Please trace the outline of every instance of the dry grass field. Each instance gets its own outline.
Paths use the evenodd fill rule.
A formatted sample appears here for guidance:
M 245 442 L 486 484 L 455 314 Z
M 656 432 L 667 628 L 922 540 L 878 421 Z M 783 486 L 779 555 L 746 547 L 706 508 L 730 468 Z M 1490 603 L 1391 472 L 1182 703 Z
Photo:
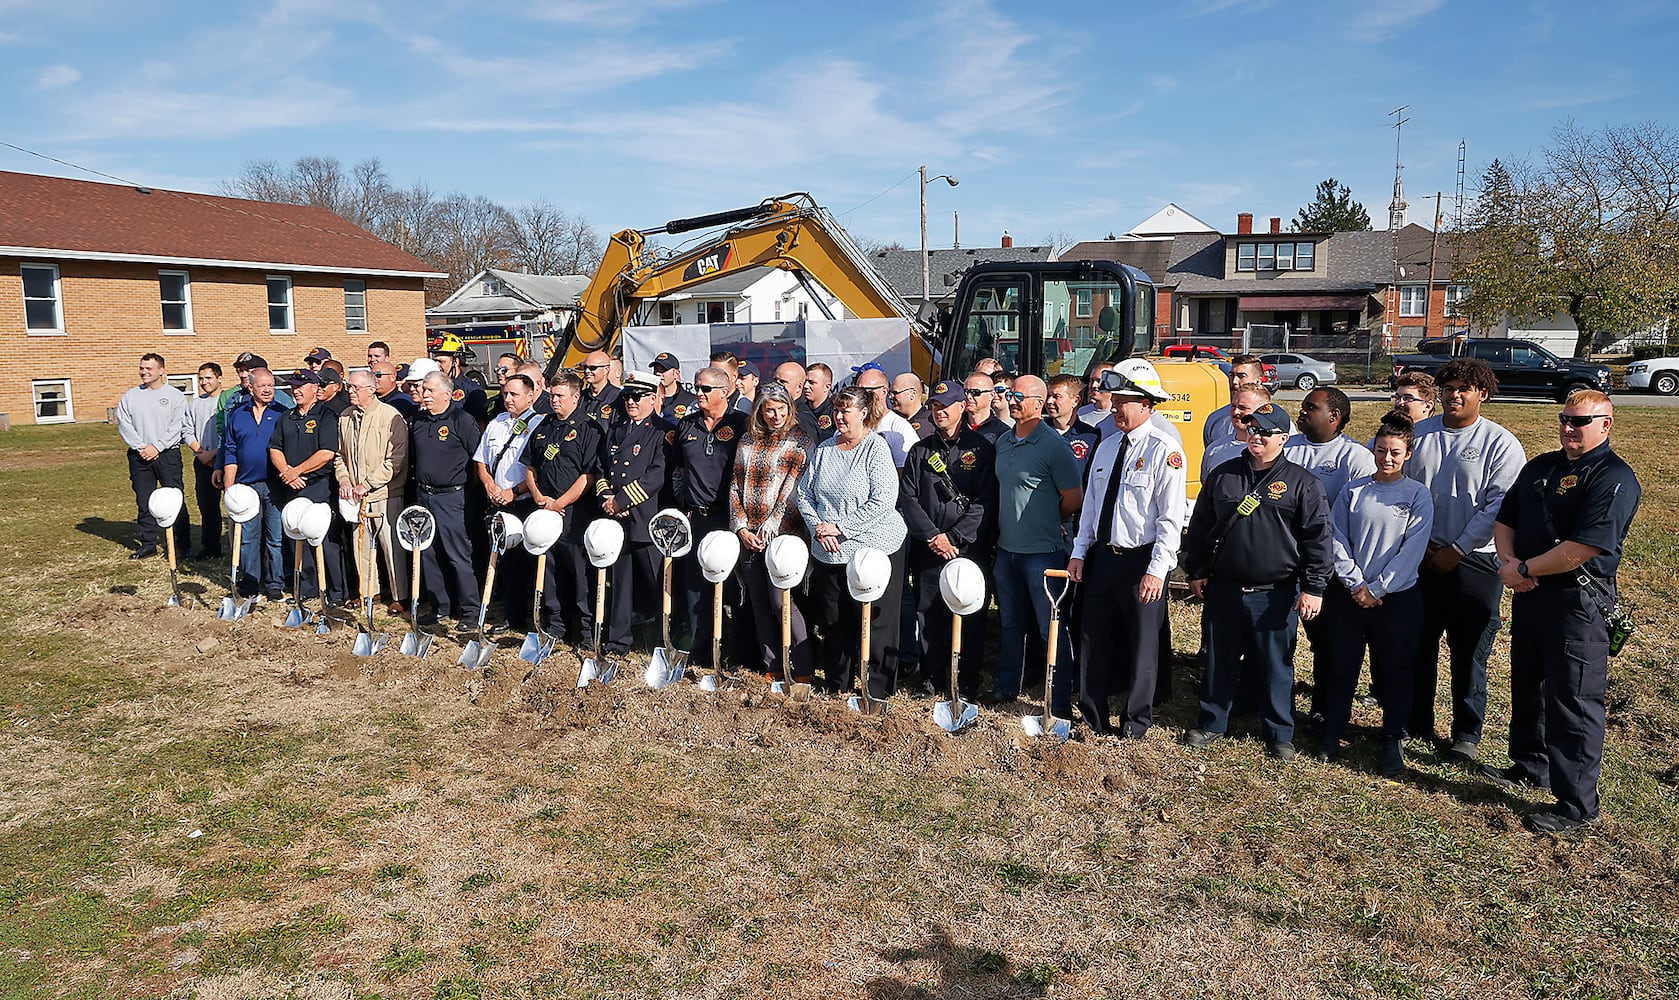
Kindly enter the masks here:
M 1623 406 L 1615 435 L 1647 489 L 1622 578 L 1642 631 L 1612 666 L 1603 826 L 1581 839 L 1532 836 L 1518 822 L 1543 796 L 1509 793 L 1420 749 L 1405 781 L 1378 779 L 1368 737 L 1336 765 L 1273 763 L 1251 737 L 1192 752 L 1175 740 L 1193 722 L 1195 606 L 1175 603 L 1179 684 L 1146 742 L 1027 743 L 1013 719 L 986 713 L 975 730 L 950 738 L 929 722 L 930 703 L 897 697 L 886 720 L 862 721 L 835 699 L 789 710 L 755 681 L 709 696 L 688 683 L 656 694 L 626 678 L 605 694 L 575 694 L 576 657 L 564 648 L 534 673 L 505 644 L 482 679 L 453 665 L 458 645 L 442 639 L 430 659 L 350 656 L 351 628 L 324 638 L 282 630 L 273 608 L 231 626 L 202 608 L 167 609 L 164 565 L 126 559 L 134 508 L 116 435 L 108 427 L 20 428 L 0 436 L 0 997 L 355 997 L 1229 997 L 1648 998 L 1679 996 L 1679 682 L 1676 678 L 1679 453 L 1670 446 L 1673 411 Z M 1534 452 L 1554 447 L 1554 404 L 1492 406 Z M 1508 715 L 1507 642 L 1497 643 L 1485 758 L 1501 763 Z M 188 567 L 184 586 L 213 605 L 223 592 L 226 565 Z

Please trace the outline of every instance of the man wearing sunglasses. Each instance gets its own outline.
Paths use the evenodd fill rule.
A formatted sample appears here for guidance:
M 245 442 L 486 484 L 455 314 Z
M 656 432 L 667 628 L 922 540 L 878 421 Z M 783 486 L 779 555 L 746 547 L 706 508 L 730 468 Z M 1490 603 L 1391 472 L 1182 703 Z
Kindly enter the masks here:
M 610 381 L 613 359 L 603 351 L 595 351 L 586 356 L 580 368 L 584 389 L 580 405 L 585 416 L 609 424 L 618 408 L 618 398 L 622 390 Z
M 1606 615 L 1616 610 L 1615 578 L 1625 538 L 1640 501 L 1641 487 L 1631 468 L 1609 446 L 1614 409 L 1606 393 L 1584 389 L 1571 395 L 1559 416 L 1560 449 L 1527 462 L 1500 508 L 1493 531 L 1502 582 L 1512 589 L 1510 768 L 1500 770 L 1484 764 L 1483 773 L 1500 785 L 1549 788 L 1557 799 L 1555 806 L 1526 816 L 1523 823 L 1534 832 L 1568 833 L 1596 823 L 1600 815 L 1598 784 L 1606 725 L 1607 662 L 1612 648 Z
M 964 382 L 965 401 L 964 406 L 964 421 L 967 429 L 977 432 L 995 445 L 999 437 L 1008 432 L 1009 426 L 993 417 L 993 402 L 995 398 L 995 381 L 990 373 L 975 371 Z
M 1498 392 L 1495 374 L 1485 360 L 1458 357 L 1439 368 L 1436 377 L 1442 413 L 1416 424 L 1413 454 L 1404 471 L 1430 489 L 1435 510 L 1430 542 L 1418 575 L 1424 604 L 1423 625 L 1414 676 L 1415 688 L 1408 738 L 1436 740 L 1435 713 L 1440 638 L 1444 635 L 1449 652 L 1452 706 L 1450 738 L 1438 745 L 1453 759 L 1464 764 L 1476 758 L 1484 727 L 1487 699 L 1487 660 L 1500 623 L 1502 588 L 1493 540 L 1494 523 L 1506 495 L 1527 458 L 1515 435 L 1481 414 L 1482 405 Z
M 671 481 L 677 508 L 688 515 L 693 538 L 698 539 L 715 530 L 729 531 L 730 491 L 736 451 L 747 430 L 750 415 L 730 405 L 730 377 L 722 367 L 705 367 L 696 374 L 694 385 L 698 405 L 676 424 L 671 457 Z M 706 612 L 713 587 L 703 577 L 696 546 L 682 560 L 682 604 L 694 634 L 691 660 L 696 666 L 711 668 L 712 615 Z M 739 614 L 740 593 L 732 576 L 725 588 L 725 602 L 732 614 Z M 746 639 L 755 637 L 750 628 L 736 629 L 731 638 Z
M 694 410 L 699 402 L 697 396 L 684 387 L 681 380 L 680 362 L 673 353 L 662 352 L 652 360 L 651 369 L 660 382 L 661 416 L 673 425 Z

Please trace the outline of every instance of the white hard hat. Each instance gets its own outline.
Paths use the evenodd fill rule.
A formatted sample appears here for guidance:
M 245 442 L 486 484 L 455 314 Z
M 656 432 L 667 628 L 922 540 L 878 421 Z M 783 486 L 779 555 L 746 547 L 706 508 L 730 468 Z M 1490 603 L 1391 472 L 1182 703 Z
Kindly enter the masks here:
M 429 509 L 418 505 L 413 505 L 401 511 L 396 520 L 395 532 L 399 545 L 407 551 L 424 550 L 430 547 L 435 539 L 436 525 L 435 517 Z
M 159 526 L 166 529 L 172 527 L 181 512 L 184 498 L 180 488 L 165 486 L 155 488 L 148 499 L 148 510 Z
M 847 581 L 850 594 L 855 601 L 870 602 L 880 599 L 884 594 L 890 581 L 891 569 L 890 560 L 887 554 L 878 549 L 864 546 L 858 549 L 852 557 L 847 567 Z
M 302 516 L 300 527 L 302 535 L 311 546 L 319 546 L 323 543 L 333 524 L 333 511 L 329 504 L 322 502 L 311 503 Z
M 282 528 L 286 537 L 293 539 L 301 539 L 305 536 L 302 526 L 304 518 L 313 502 L 304 497 L 298 497 L 287 503 L 282 509 Z
M 539 509 L 524 519 L 522 544 L 530 554 L 540 555 L 547 552 L 560 538 L 564 529 L 564 517 L 561 513 L 546 509 Z
M 693 546 L 692 528 L 687 515 L 676 508 L 667 508 L 657 512 L 649 521 L 649 532 L 655 546 L 663 556 L 670 558 L 681 558 L 689 553 Z
M 408 375 L 406 381 L 419 381 L 427 375 L 441 372 L 440 366 L 434 361 L 428 357 L 421 357 L 411 362 L 408 367 Z
M 1114 366 L 1112 371 L 1131 382 L 1132 386 L 1117 391 L 1122 395 L 1141 395 L 1158 402 L 1170 401 L 1170 395 L 1164 391 L 1158 372 L 1152 364 L 1143 358 L 1129 358 Z
M 505 552 L 521 543 L 522 539 L 523 527 L 521 519 L 510 513 L 504 511 L 497 513 L 490 521 L 490 535 L 492 544 L 497 552 Z
M 951 611 L 958 615 L 970 615 L 982 609 L 986 602 L 986 586 L 983 571 L 975 562 L 966 558 L 956 558 L 946 563 L 940 574 L 940 589 L 944 600 Z
M 259 516 L 261 505 L 261 499 L 254 489 L 246 484 L 237 483 L 227 488 L 224 498 L 228 516 L 237 523 L 243 524 Z
M 624 542 L 624 529 L 618 521 L 608 516 L 592 521 L 584 533 L 584 545 L 590 564 L 597 569 L 613 565 L 617 561 Z
M 353 498 L 339 497 L 338 502 L 338 509 L 342 518 L 346 523 L 353 524 L 359 523 L 361 514 L 361 502 Z
M 726 579 L 733 570 L 739 558 L 740 548 L 739 538 L 735 533 L 723 529 L 707 533 L 701 540 L 696 554 L 703 576 L 708 583 L 719 583 Z
M 780 535 L 771 540 L 767 548 L 765 556 L 766 568 L 772 585 L 781 590 L 789 590 L 801 583 L 807 570 L 809 561 L 809 548 L 802 538 L 794 535 Z

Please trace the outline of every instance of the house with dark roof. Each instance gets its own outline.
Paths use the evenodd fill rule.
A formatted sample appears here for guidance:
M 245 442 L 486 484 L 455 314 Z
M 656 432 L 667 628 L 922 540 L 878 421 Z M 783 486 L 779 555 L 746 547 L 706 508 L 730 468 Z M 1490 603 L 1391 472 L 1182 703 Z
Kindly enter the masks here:
M 104 420 L 124 390 L 135 384 L 139 356 L 152 351 L 165 357 L 173 384 L 191 392 L 200 363 L 217 361 L 230 378 L 232 361 L 243 350 L 261 354 L 275 369 L 296 369 L 313 348 L 323 347 L 349 365 L 364 363 L 367 343 L 383 339 L 397 357 L 425 351 L 424 280 L 447 275 L 325 209 L 0 171 L 0 411 L 19 424 Z
M 928 253 L 927 294 L 923 297 L 923 262 L 920 250 L 887 249 L 872 251 L 867 257 L 879 274 L 919 311 L 925 301 L 931 301 L 935 306 L 948 308 L 953 305 L 956 287 L 968 269 L 978 263 L 1004 261 L 1053 261 L 1058 259 L 1054 246 L 1017 246 L 1006 232 L 999 247 L 985 247 L 930 249 Z
M 550 357 L 574 322 L 583 292 L 591 279 L 584 275 L 537 275 L 492 268 L 483 270 L 437 305 L 425 310 L 428 335 L 434 339 L 448 333 L 461 337 L 473 354 L 467 367 L 487 372 L 489 363 L 500 353 L 514 353 L 524 357 Z M 544 341 L 539 351 L 537 340 Z

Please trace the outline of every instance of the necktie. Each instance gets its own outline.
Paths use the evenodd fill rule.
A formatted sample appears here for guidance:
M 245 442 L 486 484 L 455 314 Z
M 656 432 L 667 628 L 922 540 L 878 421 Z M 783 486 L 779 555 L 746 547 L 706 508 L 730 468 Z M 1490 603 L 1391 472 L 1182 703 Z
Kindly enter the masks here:
M 1111 543 L 1114 512 L 1125 471 L 1129 441 L 1128 434 L 1122 434 L 1114 463 L 1110 470 L 1108 482 L 1096 535 L 1096 541 L 1099 546 Z

